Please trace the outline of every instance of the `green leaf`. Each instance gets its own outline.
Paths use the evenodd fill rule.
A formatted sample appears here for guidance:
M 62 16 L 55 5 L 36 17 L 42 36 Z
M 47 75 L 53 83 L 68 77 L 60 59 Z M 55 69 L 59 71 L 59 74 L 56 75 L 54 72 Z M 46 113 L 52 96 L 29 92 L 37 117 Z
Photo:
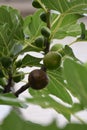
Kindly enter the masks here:
M 37 104 L 41 106 L 43 108 L 52 108 L 59 113 L 60 113 L 64 115 L 66 119 L 70 121 L 70 114 L 73 114 L 79 111 L 84 110 L 83 106 L 81 105 L 83 104 L 77 103 L 73 103 L 71 107 L 67 107 L 59 102 L 57 101 L 57 97 L 56 99 L 51 97 L 52 95 L 53 94 L 49 93 L 48 89 L 46 88 L 45 88 L 42 90 L 36 91 L 38 90 L 34 90 L 30 88 L 29 91 L 30 95 L 31 93 L 32 98 L 29 98 L 26 100 L 30 102 L 28 103 L 36 104 L 37 106 Z M 49 96 L 50 94 L 51 94 L 51 96 Z
M 42 0 L 42 1 L 46 6 L 48 8 L 52 10 L 55 10 L 61 13 L 57 15 L 59 16 L 53 21 L 51 29 L 52 31 L 51 37 L 54 38 L 52 37 L 57 38 L 63 38 L 67 36 L 76 36 L 81 34 L 81 30 L 80 26 L 77 22 L 77 21 L 81 16 L 82 18 L 82 13 L 87 13 L 87 9 L 85 9 L 87 4 L 87 1 L 86 0 L 82 1 L 81 0 L 77 1 L 77 0 L 72 1 L 64 0 L 55 0 L 57 1 L 50 0 L 52 1 L 48 0 Z
M 87 124 L 69 124 L 64 128 L 62 129 L 65 130 L 75 130 L 73 129 L 78 130 L 86 130 L 87 128 Z
M 0 94 L 0 104 L 3 105 L 8 105 L 13 106 L 26 108 L 28 106 L 22 101 L 17 99 L 13 94 L 9 93 L 10 94 L 3 94 L 5 95 Z
M 66 45 L 65 46 L 63 49 L 63 53 L 67 58 L 67 56 L 73 58 L 74 60 L 79 62 L 82 63 L 74 54 L 73 50 L 70 46 Z
M 0 48 L 1 52 L 0 52 L 1 54 L 0 55 L 10 55 L 12 53 L 12 49 L 15 44 L 23 44 L 24 36 L 23 32 L 23 28 L 21 27 L 23 27 L 23 23 L 22 19 L 17 10 L 14 9 L 10 7 L 5 6 L 1 6 L 0 9 L 1 10 L 0 15 Z M 2 17 L 3 16 L 5 17 Z
M 32 16 L 33 15 L 28 15 L 30 16 L 26 16 L 24 19 L 24 23 L 23 28 L 25 34 L 29 36 L 30 32 L 29 31 L 29 27 L 28 27 L 31 22 Z
M 33 130 L 45 130 L 43 129 L 48 130 L 75 130 L 73 129 L 82 130 L 86 130 L 87 128 L 87 124 L 71 124 L 71 123 L 66 125 L 65 127 L 61 128 L 56 125 L 56 121 L 54 120 L 48 125 L 44 125 L 46 126 L 38 124 L 37 124 L 33 122 L 23 120 L 23 118 L 22 118 L 18 115 L 19 114 L 14 111 L 11 111 L 9 114 L 4 120 L 0 126 L 0 130 L 16 130 L 14 129 L 19 130 L 25 130 L 23 129 L 28 130 L 28 129 Z M 18 125 L 15 125 L 16 124 Z M 14 126 L 16 127 L 13 127 Z
M 9 27 L 12 27 L 12 23 L 11 18 L 9 12 L 7 12 L 4 8 L 0 7 L 0 25 L 3 25 L 4 23 L 8 23 Z
M 70 114 L 72 113 L 71 108 L 67 107 L 63 105 L 59 102 L 56 101 L 54 97 L 54 100 L 50 95 L 49 97 L 50 93 L 52 95 L 49 91 L 47 87 L 41 90 L 37 90 L 39 91 L 31 89 L 30 87 L 29 92 L 31 94 L 32 98 L 27 98 L 27 100 L 29 103 L 36 104 L 40 105 L 42 108 L 52 108 L 59 113 L 63 114 L 64 115 L 66 119 L 70 121 Z
M 58 39 L 63 38 L 67 36 L 76 36 L 81 34 L 81 30 L 80 26 L 77 22 L 78 19 L 82 17 L 81 15 L 73 14 L 69 14 L 65 16 L 62 16 L 63 19 L 62 20 L 62 22 L 60 17 L 59 19 L 58 17 L 59 17 L 59 15 L 57 16 L 56 21 L 56 23 L 55 21 L 53 25 L 52 23 L 52 28 L 51 29 L 54 34 L 55 29 L 56 31 L 56 32 L 54 36 L 54 38 L 60 38 Z M 61 21 L 61 22 L 60 25 L 58 25 L 59 23 Z M 57 30 L 57 25 L 58 27 L 58 28 Z
M 74 25 L 67 26 L 63 28 L 64 27 L 60 27 L 54 36 L 54 38 L 62 39 L 63 38 L 67 36 L 71 36 L 75 37 L 81 34 L 81 30 L 79 24 L 72 24 Z
M 23 118 L 22 118 L 18 115 L 19 114 L 14 111 L 11 111 L 9 115 L 5 118 L 2 124 L 1 126 L 0 124 L 0 126 L 2 129 L 3 130 L 25 130 L 23 129 L 28 130 L 28 129 L 33 130 L 45 130 L 43 129 L 48 130 L 54 130 L 52 129 L 57 130 L 58 130 L 58 128 L 55 121 L 54 121 L 50 124 L 46 126 L 45 126 L 38 124 L 28 121 L 23 120 Z M 18 125 L 15 125 L 16 124 Z M 14 126 L 16 127 L 13 127 Z
M 58 70 L 50 71 L 48 72 L 49 78 L 50 78 L 49 83 L 47 87 L 49 92 L 54 95 L 56 96 L 65 102 L 70 103 L 68 104 L 72 104 L 72 100 L 71 97 L 67 91 L 65 87 L 66 85 L 64 82 L 64 80 L 61 73 L 59 72 L 59 68 Z
M 81 39 L 85 39 L 85 32 L 86 28 L 85 30 L 85 24 L 81 22 L 80 24 L 81 30 Z
M 66 59 L 64 62 L 64 72 L 65 78 L 68 84 L 68 88 L 71 92 L 72 93 L 78 98 L 79 98 L 79 99 L 84 106 L 87 107 L 87 79 L 86 77 L 87 73 L 87 69 L 82 65 L 70 59 Z
M 47 96 L 50 94 L 47 88 L 47 87 L 40 90 L 38 90 L 38 91 L 31 88 L 29 88 L 29 93 L 32 95 L 30 96 L 36 97 L 40 96 L 43 97 L 44 95 Z
M 59 113 L 63 114 L 64 115 L 66 119 L 70 121 L 70 114 L 71 112 L 68 107 L 65 106 L 59 103 L 52 98 L 48 95 L 46 95 L 43 93 L 42 97 L 39 90 L 38 93 L 37 91 L 38 95 L 34 97 L 25 99 L 30 103 L 35 104 L 41 105 L 40 106 L 43 108 L 52 108 Z
M 34 45 L 28 42 L 24 42 L 27 43 L 25 47 L 24 47 L 20 53 L 21 54 L 25 53 L 26 52 L 32 51 L 39 52 L 43 50 L 42 48 L 37 47 Z
M 70 109 L 72 112 L 73 113 L 74 113 L 84 110 L 83 106 L 79 103 L 74 103 Z
M 7 23 L 3 25 L 0 25 L 0 48 L 3 47 L 4 49 L 3 44 L 6 48 L 7 50 L 7 46 L 8 36 L 7 36 L 9 28 L 8 29 L 8 24 Z
M 81 31 L 80 38 L 79 36 L 77 40 L 80 41 L 85 40 L 86 42 L 87 38 L 87 31 L 84 23 L 82 22 L 80 23 Z
M 16 28 L 15 33 L 14 31 L 15 36 L 15 40 L 16 39 L 20 40 L 18 39 L 23 40 L 24 39 L 23 28 L 23 23 L 24 25 L 23 19 L 21 15 L 18 10 L 13 8 L 9 6 L 1 6 L 2 9 L 4 9 L 9 13 L 11 22 L 12 22 L 12 27 L 10 28 L 11 30 L 10 31 L 13 29 L 11 28 Z M 7 22 L 6 21 L 6 23 L 7 23 Z M 9 24 L 10 26 L 10 23 Z
M 27 54 L 22 60 L 22 67 L 28 66 L 32 67 L 30 66 L 42 66 L 40 64 L 41 58 L 30 56 L 32 55 Z
M 87 7 L 86 9 L 87 5 L 87 0 L 69 0 L 71 1 L 67 0 L 54 0 L 56 1 L 50 0 L 41 0 L 46 6 L 48 8 L 52 10 L 55 10 L 59 12 L 67 15 L 68 14 L 78 14 L 87 13 Z
M 40 16 L 40 12 L 41 14 L 42 10 L 38 10 L 38 11 L 34 13 L 35 14 L 31 16 L 27 18 L 29 18 L 28 30 L 29 28 L 28 34 L 29 32 L 30 41 L 32 41 L 36 39 L 41 33 L 40 31 L 43 25 L 44 27 L 45 23 L 41 21 Z
M 73 58 L 76 60 L 77 59 L 74 54 L 72 48 L 67 45 L 66 44 L 63 50 L 64 54 Z

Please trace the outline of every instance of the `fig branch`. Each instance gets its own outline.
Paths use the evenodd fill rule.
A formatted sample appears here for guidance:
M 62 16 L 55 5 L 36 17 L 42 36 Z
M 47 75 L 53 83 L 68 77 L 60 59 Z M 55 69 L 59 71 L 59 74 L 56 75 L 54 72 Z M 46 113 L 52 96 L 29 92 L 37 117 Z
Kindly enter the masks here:
M 3 91 L 3 93 L 9 93 L 11 90 L 12 84 L 13 86 L 12 79 L 12 74 L 10 72 L 9 74 L 7 86 L 6 84 Z
M 40 0 L 37 0 L 37 2 L 38 2 L 45 12 L 47 12 L 47 10 L 44 5 Z
M 50 35 L 47 37 L 45 39 L 45 48 L 44 51 L 46 55 L 49 51 L 50 43 L 50 41 L 49 37 Z M 48 10 L 46 14 L 46 19 L 47 27 L 49 30 L 50 32 L 50 25 L 51 27 L 50 22 L 50 10 Z
M 29 85 L 31 84 L 27 83 L 24 85 L 13 94 L 17 97 L 23 92 L 31 86 Z

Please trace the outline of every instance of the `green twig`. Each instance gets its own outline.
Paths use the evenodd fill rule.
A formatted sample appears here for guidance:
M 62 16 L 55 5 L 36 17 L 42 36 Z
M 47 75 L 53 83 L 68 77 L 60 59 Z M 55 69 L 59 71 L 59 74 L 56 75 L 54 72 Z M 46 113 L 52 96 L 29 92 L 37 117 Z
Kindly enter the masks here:
M 47 10 L 44 4 L 39 0 L 37 0 L 38 2 L 46 13 L 47 13 Z
M 86 40 L 80 40 L 76 39 L 76 40 L 72 42 L 69 44 L 68 45 L 70 46 L 78 42 L 87 42 Z
M 49 51 L 50 44 L 50 40 L 49 37 L 47 38 L 45 38 L 45 48 L 44 51 L 46 55 Z M 47 26 L 50 30 L 51 27 L 50 20 L 50 10 L 48 10 L 46 14 L 47 16 Z
M 61 16 L 60 14 L 58 18 L 59 20 L 59 21 L 57 25 L 53 31 L 51 37 L 50 35 L 50 39 L 54 39 L 53 38 L 55 34 L 58 30 L 65 16 L 66 15 L 61 14 Z
M 23 92 L 31 86 L 29 85 L 31 84 L 27 83 L 24 85 L 13 94 L 17 97 Z
M 60 15 L 58 15 L 58 17 L 52 22 L 51 27 L 57 22 L 60 17 Z

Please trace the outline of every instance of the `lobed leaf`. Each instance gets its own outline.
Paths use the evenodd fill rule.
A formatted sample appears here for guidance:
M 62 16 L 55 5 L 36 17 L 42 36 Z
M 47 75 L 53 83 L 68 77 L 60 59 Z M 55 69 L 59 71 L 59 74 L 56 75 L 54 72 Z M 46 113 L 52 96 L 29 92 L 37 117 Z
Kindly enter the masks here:
M 0 51 L 1 49 L 0 53 L 1 53 L 0 55 L 9 55 L 15 52 L 12 52 L 13 48 L 14 45 L 15 47 L 15 44 L 23 44 L 24 37 L 23 30 L 22 25 L 23 27 L 23 20 L 19 13 L 18 12 L 18 11 L 10 7 L 6 6 L 1 6 L 0 9 Z M 17 51 L 16 49 L 16 53 L 18 53 Z
M 64 115 L 66 119 L 70 121 L 70 114 L 71 112 L 68 107 L 65 106 L 59 103 L 52 98 L 48 95 L 43 94 L 41 97 L 40 91 L 36 93 L 38 93 L 38 95 L 37 96 L 30 98 L 25 99 L 30 103 L 39 105 L 43 108 L 52 108 L 59 113 L 63 114 Z
M 67 0 L 54 0 L 56 1 L 50 0 L 41 0 L 45 5 L 46 7 L 52 10 L 55 10 L 61 13 L 66 14 L 78 14 L 87 13 L 87 1 L 85 0 L 69 0 L 71 1 Z
M 24 30 L 26 30 L 27 30 L 27 34 L 28 34 L 30 39 L 28 40 L 30 41 L 34 41 L 40 34 L 41 36 L 41 32 L 40 31 L 43 25 L 44 27 L 45 23 L 41 21 L 40 16 L 40 15 L 42 11 L 43 10 L 39 10 L 37 11 L 33 14 L 33 15 L 28 17 L 28 15 L 24 22 L 25 23 L 24 26 Z M 28 29 L 27 27 L 28 25 Z M 26 32 L 26 31 L 25 31 L 25 32 Z
M 10 94 L 3 94 L 5 95 L 0 94 L 0 104 L 3 105 L 8 105 L 13 106 L 26 108 L 28 106 L 22 101 L 17 99 L 13 94 L 9 93 Z
M 55 39 L 56 37 L 58 39 L 59 37 L 59 39 L 63 38 L 67 36 L 74 36 L 74 37 L 81 34 L 81 30 L 80 26 L 77 22 L 78 19 L 82 17 L 82 15 L 76 14 L 69 14 L 64 16 L 60 15 L 60 19 L 59 17 L 58 19 L 59 15 L 57 16 L 56 20 L 57 21 L 53 23 L 52 26 L 51 31 L 52 29 L 52 33 L 54 33 L 55 29 L 56 30 L 55 34 L 53 34 Z M 62 22 L 61 20 L 62 18 Z M 60 26 L 59 24 L 60 22 Z
M 65 78 L 68 84 L 68 88 L 71 92 L 72 93 L 78 98 L 79 98 L 79 99 L 84 106 L 87 107 L 87 81 L 86 77 L 87 73 L 87 69 L 81 64 L 74 61 L 70 59 L 66 59 L 64 62 L 64 72 Z
M 48 72 L 49 78 L 50 78 L 49 83 L 47 87 L 49 92 L 54 95 L 56 96 L 65 102 L 70 103 L 68 104 L 72 104 L 72 100 L 71 97 L 65 87 L 66 85 L 64 82 L 64 80 L 60 72 L 58 71 L 60 70 L 53 70 L 55 71 L 50 71 Z
M 30 56 L 32 55 L 27 54 L 22 60 L 22 67 L 29 66 L 40 66 L 40 64 L 41 58 Z
M 8 130 L 6 129 L 10 130 L 14 129 L 13 130 L 17 129 L 15 130 L 25 130 L 23 129 L 27 130 L 29 129 L 32 130 L 45 130 L 43 129 L 48 130 L 54 130 L 52 129 L 58 130 L 58 128 L 55 121 L 54 121 L 50 124 L 46 126 L 41 126 L 43 125 L 38 124 L 28 121 L 26 121 L 19 116 L 18 113 L 14 112 L 16 111 L 11 111 L 9 115 L 5 118 L 2 124 L 1 126 L 0 124 L 0 128 L 4 129 L 2 130 Z M 14 127 L 13 127 L 16 123 L 17 125 Z
M 77 58 L 76 58 L 72 49 L 72 48 L 67 45 L 65 45 L 65 47 L 63 49 L 64 54 L 67 56 L 71 57 L 75 60 L 77 60 Z
M 19 114 L 14 111 L 11 111 L 7 117 L 5 118 L 3 122 L 0 126 L 0 130 L 8 130 L 6 129 L 11 130 L 16 130 L 14 129 L 21 130 L 25 130 L 23 129 L 28 130 L 28 129 L 33 130 L 45 130 L 43 129 L 48 130 L 71 130 L 75 129 L 80 130 L 86 130 L 87 129 L 87 125 L 85 124 L 74 124 L 70 123 L 72 124 L 67 124 L 65 127 L 61 128 L 56 125 L 56 121 L 55 120 L 51 121 L 53 122 L 49 124 L 44 126 L 30 121 L 26 121 L 24 120 L 19 116 L 17 115 Z M 16 124 L 18 125 L 15 125 Z M 16 127 L 13 127 L 14 126 Z

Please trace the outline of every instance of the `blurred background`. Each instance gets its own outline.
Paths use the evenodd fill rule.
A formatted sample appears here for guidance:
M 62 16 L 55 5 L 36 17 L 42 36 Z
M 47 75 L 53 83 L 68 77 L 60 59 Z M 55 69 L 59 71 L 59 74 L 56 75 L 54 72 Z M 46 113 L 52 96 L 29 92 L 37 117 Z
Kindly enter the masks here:
M 22 15 L 23 16 L 27 16 L 25 15 L 32 14 L 35 10 L 35 8 L 33 8 L 31 2 L 32 4 L 32 0 L 0 0 L 0 5 L 1 5 L 5 4 L 3 5 L 9 5 L 19 10 L 20 10 L 20 11 Z

